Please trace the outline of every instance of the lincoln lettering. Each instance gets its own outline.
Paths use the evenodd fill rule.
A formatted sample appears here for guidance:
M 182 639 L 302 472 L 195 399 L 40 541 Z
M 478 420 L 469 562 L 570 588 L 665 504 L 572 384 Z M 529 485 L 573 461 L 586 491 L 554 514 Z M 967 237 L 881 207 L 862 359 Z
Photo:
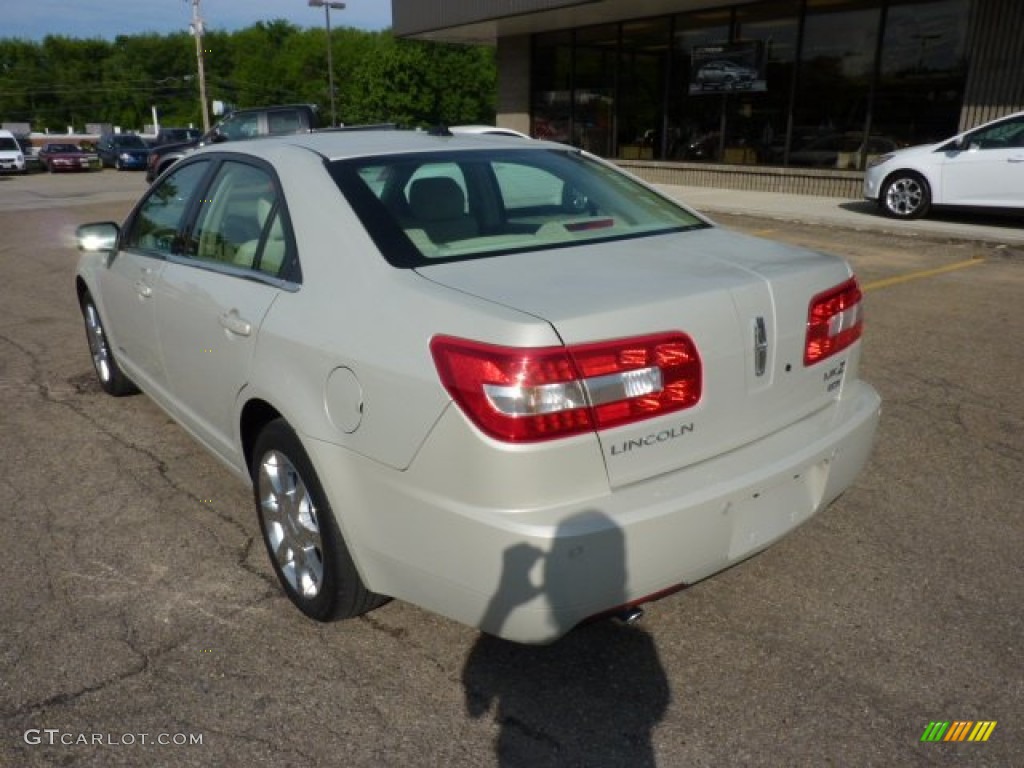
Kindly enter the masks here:
M 644 437 L 624 441 L 620 444 L 613 445 L 610 452 L 612 456 L 618 456 L 633 450 L 672 440 L 694 431 L 694 423 L 689 423 L 648 435 Z

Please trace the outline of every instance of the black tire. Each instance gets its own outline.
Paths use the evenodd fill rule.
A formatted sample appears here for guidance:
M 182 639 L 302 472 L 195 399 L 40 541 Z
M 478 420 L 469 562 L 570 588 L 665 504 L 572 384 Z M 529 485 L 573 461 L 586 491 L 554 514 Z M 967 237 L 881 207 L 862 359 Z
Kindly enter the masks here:
M 879 204 L 883 212 L 892 218 L 909 220 L 926 216 L 931 206 L 931 196 L 929 184 L 921 175 L 911 171 L 899 171 L 888 177 L 882 187 L 879 197 Z
M 137 387 L 121 370 L 110 346 L 101 318 L 93 300 L 86 292 L 82 297 L 80 303 L 88 343 L 95 373 L 101 387 L 107 394 L 117 397 L 138 393 Z
M 365 613 L 387 602 L 388 598 L 368 591 L 359 576 L 313 467 L 297 435 L 284 420 L 278 419 L 267 424 L 256 439 L 250 464 L 257 514 L 265 546 L 273 568 L 286 595 L 302 613 L 318 621 L 351 618 Z

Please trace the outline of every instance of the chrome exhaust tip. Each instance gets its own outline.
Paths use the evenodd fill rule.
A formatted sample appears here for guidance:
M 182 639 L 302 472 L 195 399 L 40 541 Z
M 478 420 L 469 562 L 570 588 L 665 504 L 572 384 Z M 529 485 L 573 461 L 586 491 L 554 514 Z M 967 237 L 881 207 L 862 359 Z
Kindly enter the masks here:
M 626 609 L 617 614 L 616 618 L 623 623 L 627 625 L 633 625 L 639 622 L 644 615 L 644 610 L 638 606 L 634 606 Z

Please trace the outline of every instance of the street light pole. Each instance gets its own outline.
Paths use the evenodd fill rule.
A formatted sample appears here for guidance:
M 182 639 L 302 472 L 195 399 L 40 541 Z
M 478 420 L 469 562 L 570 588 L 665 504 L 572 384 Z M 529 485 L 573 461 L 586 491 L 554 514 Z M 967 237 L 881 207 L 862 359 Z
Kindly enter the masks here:
M 330 9 L 344 10 L 346 6 L 344 2 L 338 2 L 331 0 L 308 0 L 309 7 L 323 7 L 325 11 L 325 19 L 327 39 L 327 60 L 330 104 L 331 112 L 331 126 L 337 125 L 333 68 L 332 51 L 332 43 L 330 19 Z

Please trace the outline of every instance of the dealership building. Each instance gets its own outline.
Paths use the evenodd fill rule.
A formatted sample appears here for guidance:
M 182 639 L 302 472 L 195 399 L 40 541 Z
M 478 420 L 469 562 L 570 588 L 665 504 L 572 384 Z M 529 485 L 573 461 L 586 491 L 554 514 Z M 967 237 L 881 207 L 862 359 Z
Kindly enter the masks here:
M 1020 0 L 760 0 L 754 3 L 719 0 L 392 0 L 394 34 L 415 39 L 496 46 L 498 67 L 497 124 L 581 147 L 618 162 L 652 181 L 859 197 L 862 170 L 872 157 L 900 146 L 936 141 L 986 121 L 1024 109 L 1024 2 Z

